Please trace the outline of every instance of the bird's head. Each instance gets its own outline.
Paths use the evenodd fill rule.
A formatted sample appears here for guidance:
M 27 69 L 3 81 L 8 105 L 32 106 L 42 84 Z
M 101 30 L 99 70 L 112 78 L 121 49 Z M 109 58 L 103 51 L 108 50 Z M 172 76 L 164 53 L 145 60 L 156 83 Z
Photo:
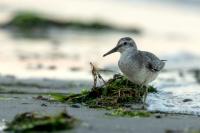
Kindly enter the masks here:
M 138 50 L 137 49 L 137 48 L 136 44 L 132 38 L 128 37 L 125 37 L 120 39 L 115 47 L 105 54 L 102 56 L 104 57 L 115 52 L 119 52 L 122 53 L 127 50 L 130 49 Z

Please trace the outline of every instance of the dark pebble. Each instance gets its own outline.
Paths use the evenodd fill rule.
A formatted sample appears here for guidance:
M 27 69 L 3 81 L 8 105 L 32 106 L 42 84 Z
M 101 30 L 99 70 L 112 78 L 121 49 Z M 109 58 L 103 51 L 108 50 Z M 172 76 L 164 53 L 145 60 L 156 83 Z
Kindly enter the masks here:
M 163 117 L 161 115 L 157 115 L 156 114 L 155 118 L 159 119 Z
M 58 68 L 56 66 L 52 65 L 47 68 L 50 70 L 56 70 Z
M 40 106 L 47 107 L 47 105 L 43 103 L 44 104 L 40 104 L 42 105 Z
M 80 105 L 76 104 L 72 104 L 71 107 L 74 108 L 80 108 Z
M 21 103 L 24 104 L 31 104 L 29 103 Z
M 191 99 L 184 99 L 183 102 L 190 102 L 194 100 Z
M 164 132 L 167 133 L 184 133 L 184 131 L 180 130 L 174 130 L 168 129 Z

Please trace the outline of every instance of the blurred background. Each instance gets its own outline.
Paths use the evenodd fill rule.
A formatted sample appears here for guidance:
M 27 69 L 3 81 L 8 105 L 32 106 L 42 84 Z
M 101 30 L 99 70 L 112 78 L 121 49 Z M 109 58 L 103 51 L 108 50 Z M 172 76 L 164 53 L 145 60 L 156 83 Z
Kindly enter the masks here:
M 122 37 L 129 36 L 135 40 L 139 49 L 149 51 L 154 53 L 162 59 L 168 60 L 166 69 L 185 69 L 198 68 L 200 64 L 200 4 L 200 0 L 109 0 L 43 0 L 39 1 L 31 0 L 0 0 L 0 71 L 1 75 L 13 75 L 20 78 L 37 78 L 76 79 L 91 79 L 89 62 L 92 62 L 100 68 L 117 71 L 117 61 L 120 54 L 113 54 L 103 59 L 102 55 L 116 45 L 117 41 Z

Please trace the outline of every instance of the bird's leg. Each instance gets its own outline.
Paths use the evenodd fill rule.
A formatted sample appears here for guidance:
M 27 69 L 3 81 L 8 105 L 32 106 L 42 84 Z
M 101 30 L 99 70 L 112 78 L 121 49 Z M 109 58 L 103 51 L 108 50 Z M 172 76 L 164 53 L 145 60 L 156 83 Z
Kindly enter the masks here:
M 128 81 L 129 82 L 127 78 L 125 86 L 127 89 L 128 85 Z
M 145 87 L 144 99 L 143 100 L 145 101 L 143 101 L 145 104 L 147 96 L 148 92 L 148 87 L 144 86 L 142 87 Z
M 145 91 L 142 97 L 142 103 L 144 103 L 144 96 L 145 96 Z M 143 84 L 140 86 L 140 90 L 142 90 L 142 93 L 144 90 L 143 90 Z M 141 93 L 140 93 L 141 94 Z M 140 95 L 141 96 L 141 95 Z
M 143 108 L 145 109 L 146 104 L 146 100 L 148 92 L 148 87 L 143 85 L 142 86 L 142 90 L 144 86 L 145 88 L 144 92 L 145 91 L 144 93 L 143 100 Z
M 121 91 L 119 89 L 118 94 L 118 96 L 121 97 Z

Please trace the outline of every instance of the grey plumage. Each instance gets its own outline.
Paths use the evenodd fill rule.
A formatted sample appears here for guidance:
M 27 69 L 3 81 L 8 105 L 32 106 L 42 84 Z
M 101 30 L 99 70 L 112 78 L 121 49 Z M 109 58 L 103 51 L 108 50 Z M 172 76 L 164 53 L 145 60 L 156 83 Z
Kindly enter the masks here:
M 120 52 L 121 54 L 120 58 L 118 62 L 118 65 L 123 74 L 128 77 L 128 79 L 134 83 L 144 85 L 146 85 L 156 79 L 156 78 L 161 70 L 164 68 L 165 64 L 164 60 L 160 60 L 157 56 L 152 53 L 144 51 L 141 51 L 137 49 L 137 46 L 135 42 L 132 38 L 128 37 L 124 37 L 126 38 L 121 38 L 118 42 L 115 48 L 114 48 L 105 54 L 103 55 L 106 56 L 115 52 Z
M 149 52 L 143 51 L 139 51 L 139 54 L 141 54 L 141 56 L 143 59 L 145 65 L 149 70 L 155 72 L 153 71 L 157 72 L 161 71 L 163 68 L 165 64 L 165 62 L 164 62 L 158 58 L 158 57 L 153 54 Z

